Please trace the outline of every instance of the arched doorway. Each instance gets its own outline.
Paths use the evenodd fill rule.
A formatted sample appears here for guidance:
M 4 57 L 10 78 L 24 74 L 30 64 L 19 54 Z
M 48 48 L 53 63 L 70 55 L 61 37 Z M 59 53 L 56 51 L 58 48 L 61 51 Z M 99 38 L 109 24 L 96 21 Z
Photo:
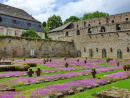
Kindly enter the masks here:
M 117 51 L 117 58 L 120 59 L 122 58 L 122 52 L 119 48 Z
M 106 49 L 103 49 L 102 52 L 102 58 L 107 58 L 107 54 Z
M 93 55 L 93 50 L 91 49 L 89 49 L 89 57 L 91 57 L 92 59 Z
M 81 51 L 79 49 L 77 52 L 77 57 L 81 57 Z

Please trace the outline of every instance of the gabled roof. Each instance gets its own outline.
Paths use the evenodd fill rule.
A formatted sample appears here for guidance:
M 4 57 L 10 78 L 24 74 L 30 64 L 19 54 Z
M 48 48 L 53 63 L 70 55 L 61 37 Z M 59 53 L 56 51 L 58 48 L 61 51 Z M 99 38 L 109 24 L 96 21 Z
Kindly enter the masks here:
M 3 4 L 0 3 L 0 14 L 6 15 L 9 16 L 18 18 L 27 20 L 36 22 L 41 23 L 41 22 L 37 20 L 30 15 L 26 12 L 24 10 L 13 7 Z
M 71 24 L 73 23 L 71 22 L 70 22 L 66 24 L 56 28 L 50 31 L 49 32 L 49 33 L 57 31 L 60 31 L 65 29 Z

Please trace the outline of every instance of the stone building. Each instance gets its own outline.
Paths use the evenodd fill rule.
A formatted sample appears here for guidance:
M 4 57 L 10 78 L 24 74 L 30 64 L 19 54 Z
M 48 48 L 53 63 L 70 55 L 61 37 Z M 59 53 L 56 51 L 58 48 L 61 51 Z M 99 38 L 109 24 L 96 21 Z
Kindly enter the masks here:
M 85 20 L 77 22 L 69 23 L 57 28 L 50 31 L 49 32 L 49 36 L 52 37 L 53 40 L 60 40 L 69 41 L 73 40 L 74 42 L 77 53 L 77 56 L 87 57 L 100 58 L 106 58 L 110 57 L 115 58 L 119 58 L 130 59 L 130 12 L 126 12 L 128 13 L 125 13 L 114 15 L 103 17 Z
M 43 27 L 41 23 L 42 22 L 40 22 L 24 11 L 24 10 L 13 7 L 6 5 L 0 3 L 0 34 L 4 33 L 5 35 L 16 36 L 21 36 L 21 34 L 27 30 L 32 29 L 36 31 L 42 38 L 43 40 L 45 37 L 45 32 L 46 32 Z

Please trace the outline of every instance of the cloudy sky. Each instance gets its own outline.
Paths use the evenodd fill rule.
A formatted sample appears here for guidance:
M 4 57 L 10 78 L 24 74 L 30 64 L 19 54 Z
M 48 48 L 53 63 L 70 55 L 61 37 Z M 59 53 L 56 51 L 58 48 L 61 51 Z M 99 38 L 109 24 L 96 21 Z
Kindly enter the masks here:
M 96 11 L 100 11 L 109 13 L 110 15 L 122 13 L 126 12 L 130 12 L 130 0 L 0 0 L 0 4 L 1 3 L 16 7 L 24 10 L 33 16 L 33 17 L 42 22 L 47 20 L 50 16 L 55 15 L 53 14 L 61 16 L 62 20 L 64 21 L 65 19 L 71 17 L 69 16 L 73 16 L 82 17 L 83 15 L 83 14 Z

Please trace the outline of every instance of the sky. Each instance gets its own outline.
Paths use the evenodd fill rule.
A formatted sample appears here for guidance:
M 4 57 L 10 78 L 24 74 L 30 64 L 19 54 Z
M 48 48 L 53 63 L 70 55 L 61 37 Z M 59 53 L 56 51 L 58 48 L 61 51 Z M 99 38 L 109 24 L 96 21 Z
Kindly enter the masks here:
M 0 4 L 1 3 L 15 7 L 19 8 L 24 10 L 38 20 L 42 22 L 45 21 L 47 21 L 47 19 L 55 14 L 61 16 L 63 22 L 68 18 L 71 16 L 73 16 L 82 17 L 85 13 L 89 13 L 94 12 L 96 11 L 109 13 L 109 15 L 112 15 L 121 13 L 130 12 L 130 0 L 0 0 Z

